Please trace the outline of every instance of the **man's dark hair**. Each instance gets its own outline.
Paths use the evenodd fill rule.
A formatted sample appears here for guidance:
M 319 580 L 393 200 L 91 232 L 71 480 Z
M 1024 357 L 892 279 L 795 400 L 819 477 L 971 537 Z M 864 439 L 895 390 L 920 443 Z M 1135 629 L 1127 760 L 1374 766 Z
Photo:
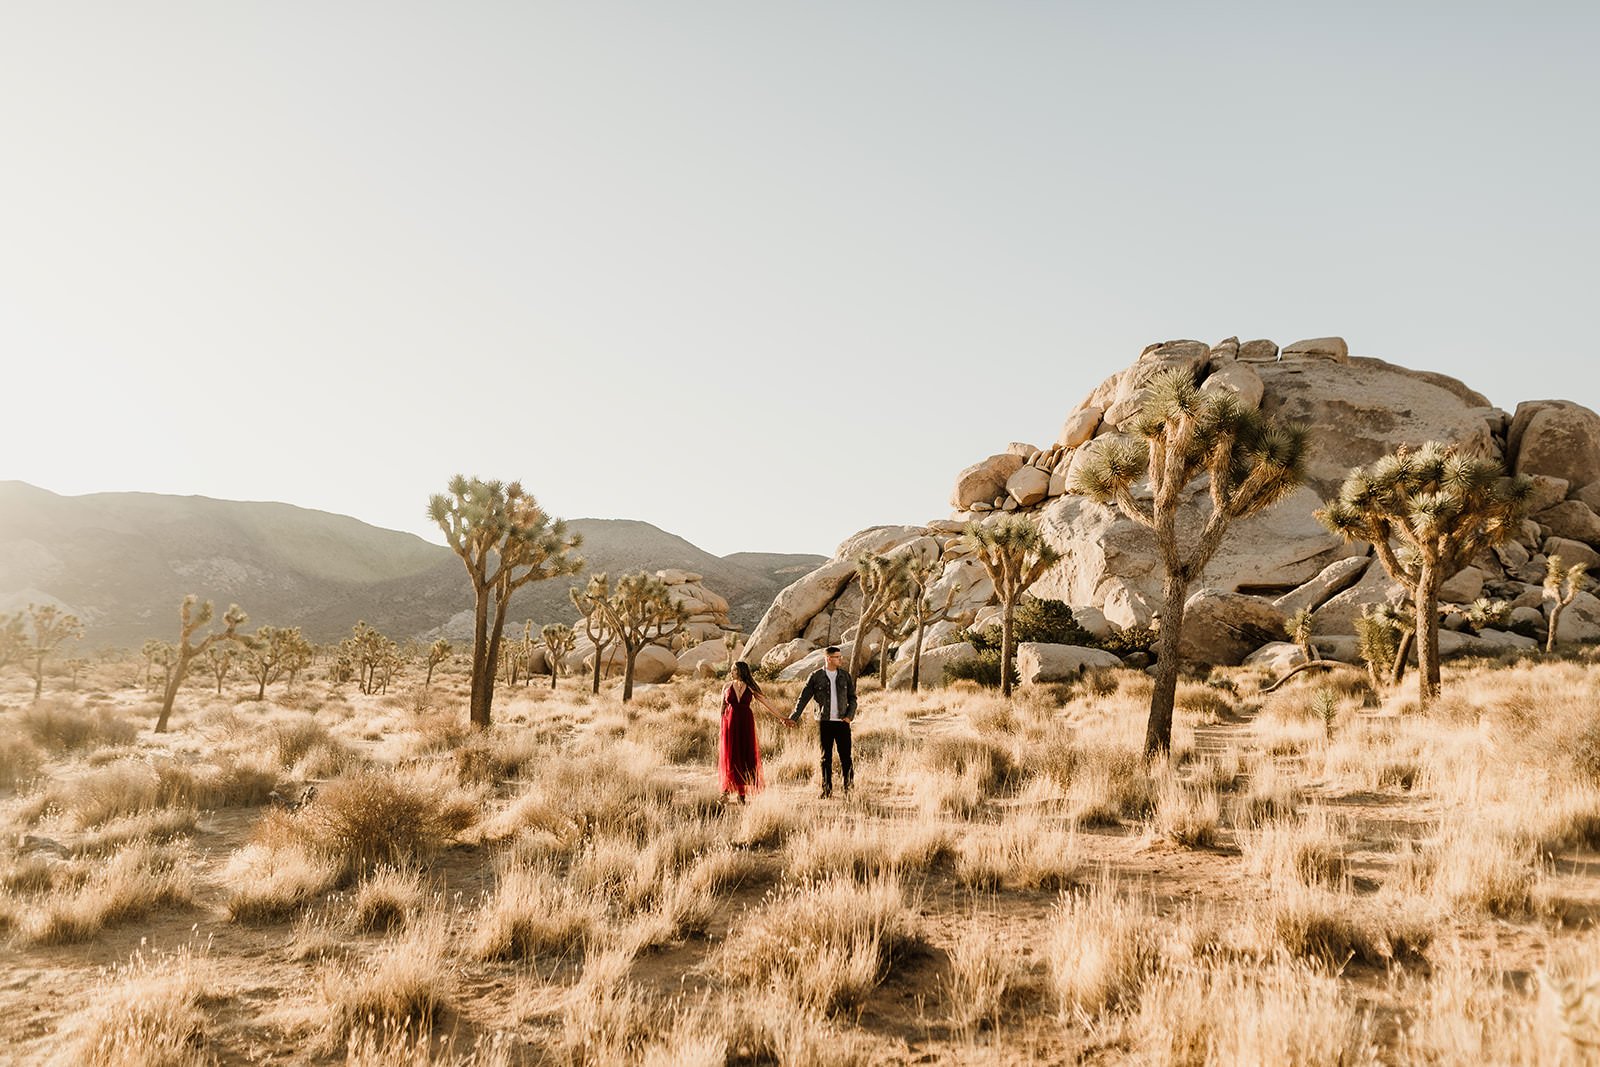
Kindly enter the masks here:
M 841 650 L 839 646 L 834 645 L 826 646 L 825 653 L 828 654 L 839 653 Z

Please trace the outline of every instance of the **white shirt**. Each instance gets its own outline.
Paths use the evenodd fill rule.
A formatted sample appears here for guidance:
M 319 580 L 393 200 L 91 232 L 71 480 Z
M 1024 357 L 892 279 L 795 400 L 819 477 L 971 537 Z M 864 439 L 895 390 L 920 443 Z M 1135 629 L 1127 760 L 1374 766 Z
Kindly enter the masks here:
M 837 679 L 838 670 L 825 670 L 830 684 L 830 699 L 829 720 L 840 720 Z

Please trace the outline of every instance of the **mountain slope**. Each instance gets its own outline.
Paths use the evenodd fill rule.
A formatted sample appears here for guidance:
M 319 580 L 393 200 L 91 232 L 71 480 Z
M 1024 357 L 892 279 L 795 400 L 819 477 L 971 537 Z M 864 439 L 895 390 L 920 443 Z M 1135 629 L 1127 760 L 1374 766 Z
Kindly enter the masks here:
M 13 610 L 32 600 L 60 601 L 86 621 L 89 645 L 134 644 L 175 629 L 176 603 L 189 591 L 222 605 L 237 601 L 257 624 L 301 625 L 313 639 L 330 640 L 362 618 L 398 639 L 431 633 L 472 605 L 464 567 L 451 551 L 414 535 L 370 526 L 353 518 L 277 503 L 231 501 L 141 493 L 105 493 L 66 498 L 22 482 L 0 482 L 0 610 Z M 579 519 L 568 525 L 584 535 L 588 573 L 676 567 L 696 571 L 730 602 L 735 623 L 752 626 L 798 566 L 813 567 L 822 557 L 740 553 L 749 559 L 718 558 L 679 537 L 637 520 Z M 513 623 L 573 619 L 566 590 L 584 577 L 532 584 L 513 601 Z

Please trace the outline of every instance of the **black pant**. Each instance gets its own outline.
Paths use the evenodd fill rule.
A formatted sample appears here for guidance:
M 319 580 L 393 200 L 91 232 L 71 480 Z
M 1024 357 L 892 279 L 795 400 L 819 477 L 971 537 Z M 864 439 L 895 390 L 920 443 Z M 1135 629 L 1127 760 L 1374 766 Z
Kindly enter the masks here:
M 824 791 L 832 791 L 832 762 L 833 748 L 837 746 L 844 787 L 848 791 L 853 786 L 853 764 L 851 754 L 851 727 L 849 722 L 841 720 L 821 719 L 819 723 L 819 734 L 821 750 L 820 764 Z

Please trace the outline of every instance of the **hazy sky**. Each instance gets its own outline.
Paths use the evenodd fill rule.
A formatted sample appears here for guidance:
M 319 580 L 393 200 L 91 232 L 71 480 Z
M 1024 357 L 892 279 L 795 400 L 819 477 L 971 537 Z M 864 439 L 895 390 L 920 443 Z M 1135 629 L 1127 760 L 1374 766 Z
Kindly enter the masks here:
M 643 518 L 713 551 L 826 551 L 859 527 L 943 516 L 955 472 L 1015 439 L 1048 445 L 1072 405 L 1153 339 L 1346 335 L 1354 352 L 1457 375 L 1509 410 L 1518 400 L 1559 395 L 1600 407 L 1594 315 L 1600 280 L 1599 5 L 817 2 L 625 3 L 0 2 L 0 348 L 6 439 L 0 473 L 64 493 L 135 489 L 293 502 L 431 536 L 424 502 L 458 472 L 523 481 L 555 515 Z

